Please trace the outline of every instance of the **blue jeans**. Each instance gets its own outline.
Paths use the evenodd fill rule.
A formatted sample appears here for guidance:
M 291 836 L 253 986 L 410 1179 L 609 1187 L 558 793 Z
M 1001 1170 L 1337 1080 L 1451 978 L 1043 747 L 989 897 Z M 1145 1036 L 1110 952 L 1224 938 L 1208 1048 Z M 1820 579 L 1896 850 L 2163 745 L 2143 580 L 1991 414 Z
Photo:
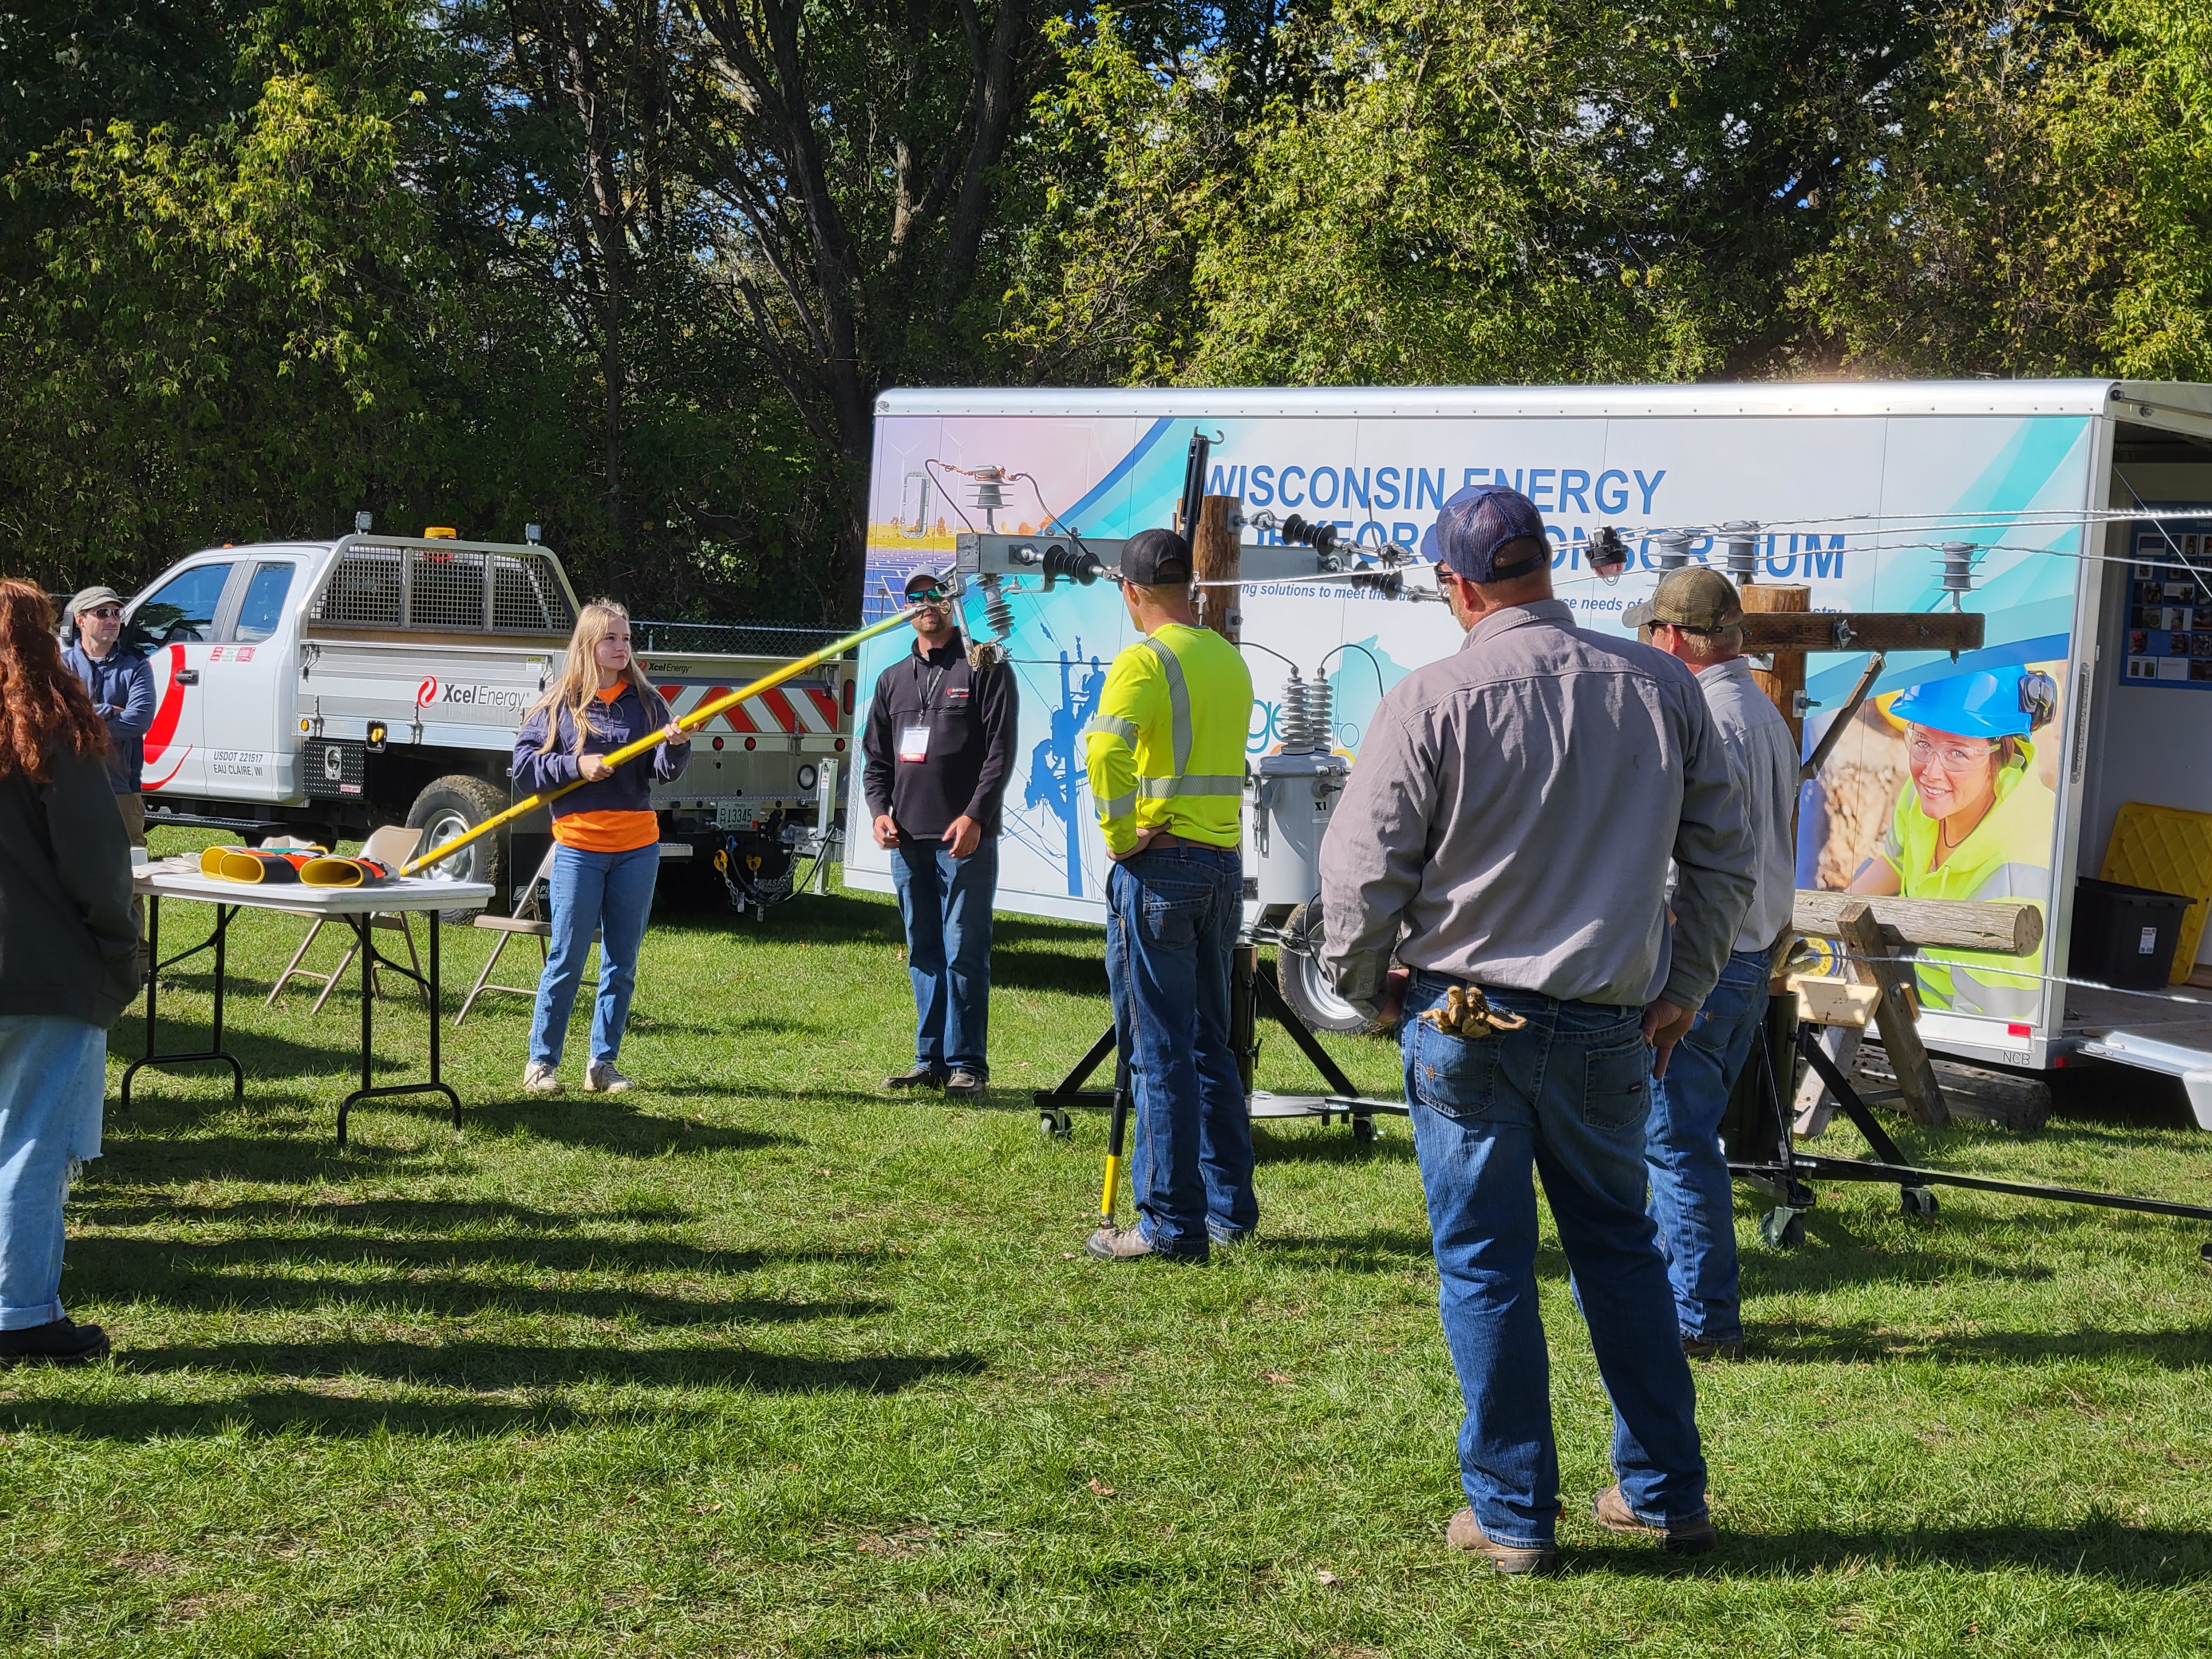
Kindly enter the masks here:
M 591 1036 L 591 1059 L 611 1066 L 617 1057 L 634 990 L 637 962 L 656 884 L 659 855 L 657 843 L 630 851 L 607 854 L 557 846 L 550 878 L 551 917 L 548 957 L 538 991 L 530 1044 L 531 1062 L 557 1068 L 584 963 L 595 931 L 599 934 L 600 963 Z
M 1650 1208 L 1667 1261 L 1682 1335 L 1712 1342 L 1737 1342 L 1742 1336 L 1732 1190 L 1718 1132 L 1733 1087 L 1748 1057 L 1767 1006 L 1768 953 L 1757 951 L 1734 953 L 1689 1032 L 1673 1051 L 1666 1077 L 1653 1082 L 1644 1152 L 1650 1188 Z
M 916 1010 L 915 1061 L 943 1073 L 962 1068 L 987 1079 L 990 956 L 998 857 L 997 838 L 986 836 L 969 857 L 956 860 L 943 842 L 902 839 L 890 862 L 907 942 L 908 962 Z
M 1531 1170 L 1540 1176 L 1614 1415 L 1612 1462 L 1631 1511 L 1648 1522 L 1686 1521 L 1705 1513 L 1705 1469 L 1693 1416 L 1693 1389 L 1652 1223 L 1644 1210 L 1644 1134 L 1650 1051 L 1640 1031 L 1641 1010 L 1555 1000 L 1535 993 L 1484 988 L 1493 1005 L 1527 1018 L 1523 1029 L 1479 1040 L 1448 1036 L 1413 1015 L 1443 1002 L 1451 981 L 1424 971 L 1414 975 L 1401 1036 L 1407 1089 L 1439 1272 L 1441 1320 L 1467 1407 L 1458 1447 L 1465 1494 L 1485 1534 L 1512 1547 L 1549 1547 L 1559 1509 L 1559 1473 L 1535 1269 L 1538 1223 Z
M 0 1015 L 0 1329 L 15 1330 L 43 1325 L 64 1317 L 60 1291 L 64 1234 L 63 1206 L 75 1164 L 100 1156 L 107 1032 L 98 1026 L 57 1016 Z
M 1238 852 L 1188 846 L 1142 853 L 1114 865 L 1109 878 L 1106 963 L 1119 1050 L 1129 1064 L 1136 1109 L 1131 1173 L 1140 1233 L 1157 1251 L 1204 1261 L 1212 1238 L 1233 1243 L 1258 1226 L 1253 1145 L 1243 1080 L 1230 1032 L 1231 955 L 1241 921 L 1243 884 Z

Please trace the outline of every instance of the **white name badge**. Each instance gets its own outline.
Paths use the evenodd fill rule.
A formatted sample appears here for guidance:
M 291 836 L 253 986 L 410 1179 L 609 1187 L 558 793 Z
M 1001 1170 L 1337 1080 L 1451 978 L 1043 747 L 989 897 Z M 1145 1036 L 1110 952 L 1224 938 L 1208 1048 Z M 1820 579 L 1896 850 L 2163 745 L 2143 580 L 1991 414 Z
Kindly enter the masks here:
M 931 729 L 925 724 L 902 728 L 898 756 L 902 762 L 918 763 L 926 760 Z

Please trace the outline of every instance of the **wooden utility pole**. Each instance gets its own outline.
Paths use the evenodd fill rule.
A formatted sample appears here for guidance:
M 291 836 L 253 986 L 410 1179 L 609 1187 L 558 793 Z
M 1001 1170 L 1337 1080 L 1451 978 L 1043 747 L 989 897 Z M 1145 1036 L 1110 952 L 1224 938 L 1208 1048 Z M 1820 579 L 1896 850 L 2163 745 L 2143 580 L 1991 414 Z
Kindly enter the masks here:
M 1781 712 L 1802 754 L 1803 714 L 1802 700 L 1805 684 L 1805 652 L 1802 650 L 1771 650 L 1771 670 L 1753 670 L 1753 680 Z M 1763 649 L 1751 643 L 1751 617 L 1756 613 L 1810 613 L 1810 587 L 1803 585 L 1745 584 L 1740 589 L 1747 623 L 1746 651 Z
M 1193 544 L 1194 569 L 1200 583 L 1236 582 L 1241 569 L 1240 544 L 1231 521 L 1241 504 L 1240 497 L 1209 495 L 1203 498 Z M 1233 645 L 1238 642 L 1241 626 L 1241 589 L 1236 586 L 1206 586 L 1202 587 L 1205 624 Z

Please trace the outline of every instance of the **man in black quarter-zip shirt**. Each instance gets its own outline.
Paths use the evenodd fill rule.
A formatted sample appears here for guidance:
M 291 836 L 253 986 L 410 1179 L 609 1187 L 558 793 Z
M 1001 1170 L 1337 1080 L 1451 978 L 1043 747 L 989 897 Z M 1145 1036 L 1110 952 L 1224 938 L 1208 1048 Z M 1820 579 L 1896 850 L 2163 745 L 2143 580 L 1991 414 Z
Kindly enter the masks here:
M 1010 666 L 975 667 L 965 652 L 942 577 L 925 568 L 909 575 L 904 592 L 915 611 L 913 650 L 878 678 L 863 738 L 864 781 L 877 845 L 890 851 L 917 1012 L 915 1060 L 912 1068 L 884 1080 L 893 1090 L 938 1085 L 956 1099 L 980 1097 L 988 1079 L 989 960 L 1001 803 L 1016 736 L 1017 692 Z

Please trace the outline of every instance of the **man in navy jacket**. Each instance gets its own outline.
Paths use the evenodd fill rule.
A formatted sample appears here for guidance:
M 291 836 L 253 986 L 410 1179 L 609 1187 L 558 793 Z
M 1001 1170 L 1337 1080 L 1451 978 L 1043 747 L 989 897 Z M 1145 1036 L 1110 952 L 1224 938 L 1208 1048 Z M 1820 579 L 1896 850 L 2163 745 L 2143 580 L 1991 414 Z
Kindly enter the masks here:
M 141 789 L 144 736 L 152 723 L 156 702 L 153 672 L 147 657 L 121 640 L 123 599 L 111 586 L 95 586 L 80 591 L 70 602 L 70 616 L 76 634 L 76 643 L 63 653 L 64 663 L 84 686 L 107 728 L 110 744 L 106 762 L 111 789 L 132 846 L 144 848 L 146 813 Z M 131 913 L 139 927 L 141 977 L 149 968 L 142 902 L 133 898 Z

